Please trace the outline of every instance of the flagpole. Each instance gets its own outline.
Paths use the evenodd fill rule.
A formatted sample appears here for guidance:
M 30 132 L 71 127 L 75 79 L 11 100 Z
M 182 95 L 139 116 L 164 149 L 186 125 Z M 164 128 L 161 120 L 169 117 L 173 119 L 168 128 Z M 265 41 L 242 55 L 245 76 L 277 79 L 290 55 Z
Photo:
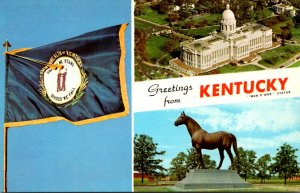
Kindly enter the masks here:
M 4 126 L 4 129 L 3 133 L 4 137 L 3 144 L 3 192 L 7 192 L 7 139 L 8 127 Z M 5 46 L 6 64 L 6 69 L 4 70 L 7 70 L 8 66 L 8 59 L 6 53 L 7 52 L 8 52 L 9 47 L 11 47 L 10 43 L 6 40 L 3 45 L 4 48 Z M 7 73 L 6 75 L 6 80 L 7 78 Z M 7 80 L 6 81 L 7 83 Z
M 3 144 L 4 150 L 3 160 L 4 159 L 3 165 L 4 163 L 3 168 L 3 180 L 4 178 L 3 187 L 3 192 L 7 192 L 7 135 L 8 127 L 5 127 L 4 125 L 4 142 Z

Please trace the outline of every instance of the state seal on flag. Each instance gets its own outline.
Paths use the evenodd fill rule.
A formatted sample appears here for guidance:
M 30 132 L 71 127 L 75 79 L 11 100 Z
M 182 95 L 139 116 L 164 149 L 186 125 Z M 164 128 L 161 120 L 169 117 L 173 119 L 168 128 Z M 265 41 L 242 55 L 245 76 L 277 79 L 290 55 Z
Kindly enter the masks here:
M 88 83 L 87 76 L 83 68 L 82 61 L 80 57 L 76 54 L 72 52 L 68 51 L 58 51 L 52 55 L 48 63 L 45 67 L 41 69 L 40 74 L 40 93 L 46 101 L 47 100 L 50 104 L 53 104 L 59 107 L 67 107 L 76 104 L 84 94 L 85 89 Z

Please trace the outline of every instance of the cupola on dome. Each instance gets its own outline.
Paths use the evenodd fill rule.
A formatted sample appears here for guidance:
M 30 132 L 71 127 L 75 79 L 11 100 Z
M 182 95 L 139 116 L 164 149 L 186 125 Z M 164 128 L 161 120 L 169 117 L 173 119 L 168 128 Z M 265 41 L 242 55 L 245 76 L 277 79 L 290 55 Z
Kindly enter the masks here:
M 235 18 L 234 13 L 230 10 L 230 6 L 231 5 L 227 4 L 226 9 L 223 13 L 222 15 L 222 19 L 225 20 L 235 20 Z

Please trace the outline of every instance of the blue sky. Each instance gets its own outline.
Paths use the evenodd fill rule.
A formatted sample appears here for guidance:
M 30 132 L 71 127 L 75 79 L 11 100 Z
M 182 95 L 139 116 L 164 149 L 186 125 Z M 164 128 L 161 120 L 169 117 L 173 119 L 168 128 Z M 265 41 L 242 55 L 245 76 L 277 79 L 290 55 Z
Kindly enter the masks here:
M 173 126 L 175 121 L 184 109 L 186 114 L 194 119 L 200 124 L 202 128 L 209 132 L 213 132 L 223 130 L 234 134 L 237 138 L 238 147 L 242 147 L 248 150 L 254 150 L 257 154 L 257 158 L 267 153 L 274 157 L 276 153 L 276 149 L 280 147 L 283 143 L 287 143 L 298 149 L 297 154 L 299 163 L 300 161 L 300 121 L 299 117 L 300 113 L 300 98 L 290 98 L 288 99 L 280 99 L 255 102 L 227 104 L 207 106 L 172 110 L 146 112 L 140 113 L 135 113 L 134 120 L 135 134 L 146 134 L 153 137 L 154 142 L 158 143 L 158 149 L 167 151 L 165 155 L 160 157 L 164 160 L 163 165 L 168 169 L 171 161 L 179 152 L 187 152 L 187 149 L 191 148 L 191 140 L 187 130 L 184 125 L 177 127 Z M 219 155 L 218 150 L 204 150 L 202 153 L 210 155 L 212 159 L 219 163 Z M 225 159 L 221 169 L 227 169 L 230 164 L 230 160 L 225 152 Z
M 131 170 L 132 166 L 131 143 L 131 116 L 82 126 L 74 126 L 63 121 L 45 124 L 9 129 L 8 138 L 8 191 L 30 192 L 39 191 L 131 191 L 132 187 Z M 66 0 L 62 1 L 56 0 L 32 0 L 28 1 L 18 0 L 0 1 L 0 41 L 9 40 L 12 45 L 12 49 L 27 47 L 33 48 L 69 38 L 91 31 L 124 23 L 129 23 L 126 32 L 126 75 L 129 98 L 131 91 L 131 22 L 131 8 L 130 1 L 118 0 L 87 0 L 83 1 L 73 0 Z M 0 108 L 1 124 L 3 124 L 4 110 L 4 91 L 5 69 L 4 54 L 0 55 Z M 4 48 L 0 47 L 0 52 L 4 53 Z M 0 179 L 0 186 L 3 187 L 3 181 Z M 1 163 L 3 153 L 0 149 Z

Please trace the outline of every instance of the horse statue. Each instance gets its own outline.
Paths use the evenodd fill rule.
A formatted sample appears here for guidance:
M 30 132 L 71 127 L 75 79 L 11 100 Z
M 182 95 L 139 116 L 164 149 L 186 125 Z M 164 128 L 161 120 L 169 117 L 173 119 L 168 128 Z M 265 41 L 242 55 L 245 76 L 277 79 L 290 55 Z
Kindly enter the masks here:
M 199 159 L 203 169 L 205 169 L 205 166 L 202 158 L 202 154 L 201 150 L 204 149 L 208 149 L 210 150 L 217 149 L 219 150 L 220 158 L 220 162 L 217 168 L 218 169 L 220 169 L 222 165 L 224 158 L 224 151 L 225 149 L 231 161 L 231 166 L 233 166 L 233 156 L 231 150 L 231 145 L 233 145 L 233 148 L 237 158 L 239 161 L 239 156 L 237 146 L 237 142 L 236 137 L 232 134 L 224 131 L 220 131 L 212 133 L 209 133 L 201 128 L 201 127 L 195 120 L 190 117 L 185 115 L 184 110 L 179 117 L 177 119 L 173 125 L 177 126 L 185 124 L 190 135 L 192 140 L 192 145 L 196 150 L 197 153 L 199 157 Z

